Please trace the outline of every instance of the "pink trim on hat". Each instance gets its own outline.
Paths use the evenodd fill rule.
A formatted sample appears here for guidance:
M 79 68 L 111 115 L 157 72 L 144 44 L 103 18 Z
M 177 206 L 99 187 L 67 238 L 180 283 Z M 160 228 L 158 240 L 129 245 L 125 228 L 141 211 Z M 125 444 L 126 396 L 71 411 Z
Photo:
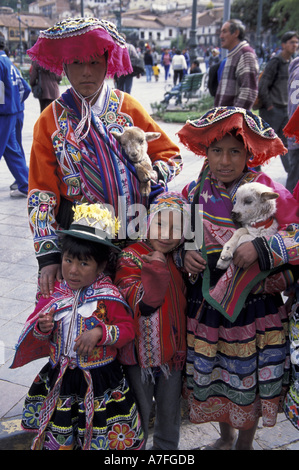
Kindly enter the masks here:
M 133 71 L 128 51 L 125 45 L 118 44 L 106 30 L 99 28 L 93 29 L 82 29 L 70 35 L 63 36 L 47 37 L 42 31 L 39 38 L 33 47 L 27 51 L 29 57 L 43 67 L 59 75 L 63 73 L 63 65 L 76 61 L 85 62 L 91 61 L 102 55 L 107 51 L 108 53 L 107 77 L 125 75 Z

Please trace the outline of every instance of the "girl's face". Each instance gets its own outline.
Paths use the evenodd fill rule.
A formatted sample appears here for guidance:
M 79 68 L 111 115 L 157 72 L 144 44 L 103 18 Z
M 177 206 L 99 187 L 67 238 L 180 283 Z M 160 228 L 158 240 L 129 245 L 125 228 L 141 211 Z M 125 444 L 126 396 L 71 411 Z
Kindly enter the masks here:
M 214 143 L 207 149 L 207 156 L 211 172 L 215 175 L 217 179 L 227 185 L 231 184 L 235 180 L 242 174 L 249 158 L 249 154 L 245 148 L 243 143 L 231 135 L 227 134 L 224 138 Z
M 177 211 L 172 211 L 164 210 L 159 212 L 154 216 L 152 221 L 150 227 L 148 235 L 148 240 L 155 251 L 161 252 L 165 254 L 173 250 L 179 243 L 182 237 L 183 229 L 183 218 L 181 214 Z
M 77 61 L 70 64 L 66 64 L 65 67 L 67 75 L 74 89 L 78 92 L 84 97 L 87 97 L 98 91 L 102 84 L 105 78 L 106 74 L 106 59 L 105 55 L 97 57 L 95 60 L 88 62 L 81 62 Z
M 98 265 L 94 258 L 90 258 L 83 260 L 68 254 L 68 252 L 63 254 L 62 261 L 62 273 L 63 277 L 68 284 L 71 289 L 75 290 L 91 285 L 102 271 L 104 270 L 105 266 L 105 261 L 102 265 Z

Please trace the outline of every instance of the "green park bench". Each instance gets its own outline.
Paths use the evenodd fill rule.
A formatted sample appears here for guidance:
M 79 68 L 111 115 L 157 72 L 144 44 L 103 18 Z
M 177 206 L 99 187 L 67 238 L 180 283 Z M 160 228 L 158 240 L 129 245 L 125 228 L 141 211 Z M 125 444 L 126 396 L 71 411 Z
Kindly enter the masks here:
M 191 98 L 195 98 L 199 96 L 199 91 L 201 87 L 204 75 L 203 73 L 199 73 L 195 74 L 186 74 L 178 85 L 175 85 L 172 89 L 168 91 L 164 94 L 164 98 L 161 103 L 167 106 L 168 106 L 170 99 L 175 98 L 175 105 L 182 105 L 182 98 L 186 98 L 186 103 L 185 101 L 184 106 Z

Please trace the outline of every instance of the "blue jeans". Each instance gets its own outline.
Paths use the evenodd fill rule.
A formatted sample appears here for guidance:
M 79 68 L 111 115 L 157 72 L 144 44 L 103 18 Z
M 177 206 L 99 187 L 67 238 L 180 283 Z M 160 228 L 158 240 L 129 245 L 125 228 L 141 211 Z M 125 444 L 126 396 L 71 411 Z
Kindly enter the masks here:
M 168 78 L 170 68 L 170 64 L 168 65 L 164 65 L 165 76 L 165 80 L 169 79 Z
M 289 168 L 289 172 L 287 177 L 286 188 L 292 193 L 299 180 L 299 148 L 295 149 L 293 149 L 288 151 Z
M 146 79 L 147 82 L 151 81 L 152 75 L 152 65 L 145 65 Z

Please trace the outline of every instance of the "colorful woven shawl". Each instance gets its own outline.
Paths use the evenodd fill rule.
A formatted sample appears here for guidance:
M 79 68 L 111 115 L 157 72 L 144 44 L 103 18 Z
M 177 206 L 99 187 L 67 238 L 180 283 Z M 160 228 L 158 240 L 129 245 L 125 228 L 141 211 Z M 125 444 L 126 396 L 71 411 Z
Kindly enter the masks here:
M 167 254 L 167 263 L 170 274 L 170 281 L 163 305 L 149 316 L 142 316 L 138 306 L 143 294 L 143 288 L 141 280 L 141 270 L 144 262 L 142 256 L 153 251 L 144 241 L 131 245 L 123 250 L 118 259 L 118 266 L 115 281 L 134 313 L 136 329 L 136 339 L 135 344 L 137 351 L 140 366 L 146 374 L 150 374 L 149 369 L 155 367 L 160 367 L 163 372 L 167 371 L 171 364 L 177 369 L 182 369 L 185 363 L 186 351 L 186 308 L 185 285 L 181 274 L 174 264 L 172 253 Z
M 231 237 L 235 230 L 235 226 L 231 218 L 231 213 L 236 192 L 241 183 L 246 183 L 257 181 L 267 184 L 270 180 L 264 174 L 250 171 L 244 174 L 229 192 L 224 185 L 220 185 L 211 173 L 206 159 L 198 181 L 189 194 L 193 200 L 194 210 L 200 210 L 203 222 L 204 232 L 204 239 L 202 249 L 202 254 L 205 259 L 214 258 L 214 262 L 210 262 L 210 268 L 208 266 L 203 273 L 203 285 L 202 289 L 204 298 L 216 309 L 232 322 L 237 318 L 250 292 L 257 293 L 262 292 L 263 282 L 272 271 L 260 271 L 258 260 L 246 270 L 236 267 L 232 262 L 225 272 L 221 276 L 215 286 L 211 286 L 211 274 L 210 269 L 218 258 L 223 246 Z M 286 210 L 282 206 L 282 210 L 277 210 L 276 217 L 280 226 L 286 226 Z M 290 207 L 290 218 L 294 214 L 293 207 Z M 199 203 L 199 209 L 194 205 Z M 298 217 L 293 221 L 298 223 Z M 286 272 L 283 276 L 289 276 Z M 289 223 L 294 222 L 289 219 Z
M 66 138 L 65 152 L 72 152 L 74 148 L 81 157 L 80 161 L 76 162 L 78 167 L 81 179 L 81 188 L 86 200 L 91 203 L 100 202 L 110 204 L 114 209 L 116 217 L 121 217 L 122 211 L 126 211 L 129 206 L 135 204 L 142 204 L 147 207 L 151 200 L 164 191 L 162 186 L 152 181 L 152 190 L 148 199 L 140 195 L 139 183 L 135 169 L 117 140 L 113 137 L 99 119 L 92 113 L 91 126 L 87 135 L 79 144 L 69 131 Z M 81 106 L 81 102 L 72 89 L 68 89 L 56 102 L 66 109 L 68 116 L 68 120 L 74 132 L 80 122 L 81 116 L 80 112 Z

